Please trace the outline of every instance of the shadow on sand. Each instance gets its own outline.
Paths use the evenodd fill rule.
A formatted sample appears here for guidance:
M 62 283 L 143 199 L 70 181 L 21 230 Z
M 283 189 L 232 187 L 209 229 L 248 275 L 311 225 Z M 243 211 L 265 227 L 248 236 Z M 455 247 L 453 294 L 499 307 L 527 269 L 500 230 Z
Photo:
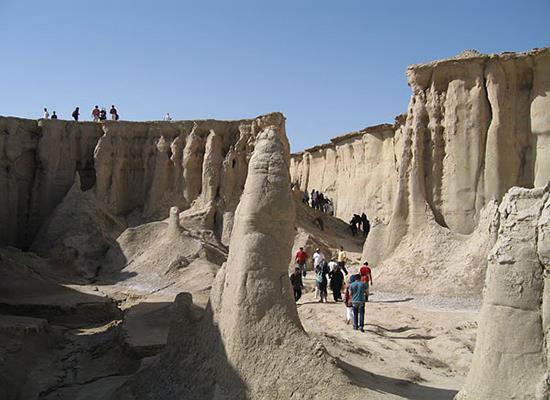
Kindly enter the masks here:
M 406 380 L 389 377 L 372 373 L 338 359 L 337 364 L 352 381 L 356 385 L 384 394 L 386 393 L 401 396 L 408 399 L 415 400 L 426 400 L 430 399 L 447 400 L 452 400 L 458 392 L 453 390 L 437 388 L 426 386 Z

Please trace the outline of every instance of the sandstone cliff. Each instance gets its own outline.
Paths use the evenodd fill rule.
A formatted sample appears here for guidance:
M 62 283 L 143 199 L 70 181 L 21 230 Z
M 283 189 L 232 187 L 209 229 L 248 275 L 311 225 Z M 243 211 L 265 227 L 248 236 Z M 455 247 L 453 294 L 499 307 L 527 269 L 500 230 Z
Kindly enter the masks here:
M 184 210 L 194 205 L 196 209 L 202 209 L 206 219 L 203 223 L 227 242 L 232 224 L 232 216 L 240 197 L 246 177 L 248 160 L 253 149 L 257 133 L 267 125 L 275 125 L 284 132 L 284 116 L 275 113 L 248 120 L 226 122 L 213 120 L 166 122 L 112 122 L 98 123 L 46 120 L 38 121 L 0 117 L 0 223 L 3 227 L 0 234 L 0 243 L 26 247 L 32 243 L 38 231 L 65 196 L 75 181 L 75 172 L 79 172 L 82 190 L 93 188 L 94 196 L 115 215 L 125 217 L 130 225 L 165 218 L 170 207 L 175 205 Z
M 382 398 L 377 392 L 350 385 L 348 380 L 322 346 L 304 333 L 292 296 L 287 269 L 292 244 L 295 213 L 290 187 L 288 168 L 289 156 L 286 136 L 275 127 L 269 127 L 261 133 L 249 166 L 248 178 L 236 214 L 228 260 L 217 274 L 210 298 L 210 305 L 202 318 L 193 314 L 190 296 L 185 294 L 178 295 L 167 351 L 151 365 L 132 377 L 112 398 L 123 399 L 288 399 Z
M 465 386 L 456 398 L 461 400 L 488 399 L 547 399 L 550 395 L 550 377 L 549 372 L 550 346 L 550 185 L 543 188 L 532 189 L 514 188 L 506 195 L 499 208 L 495 223 L 499 226 L 497 242 L 490 254 L 476 344 L 471 368 Z
M 348 219 L 352 213 L 365 211 L 371 219 L 378 217 L 380 223 L 374 224 L 362 255 L 376 265 L 383 265 L 380 282 L 390 284 L 390 280 L 385 281 L 385 271 L 407 264 L 414 273 L 414 266 L 421 263 L 422 271 L 416 278 L 432 278 L 431 270 L 445 274 L 445 264 L 461 270 L 470 270 L 483 260 L 493 242 L 493 236 L 479 221 L 490 221 L 495 205 L 512 186 L 531 187 L 543 185 L 550 179 L 548 144 L 550 136 L 550 120 L 548 116 L 550 85 L 550 48 L 520 54 L 506 53 L 495 55 L 472 54 L 432 63 L 412 66 L 407 71 L 408 82 L 413 92 L 406 116 L 399 118 L 393 126 L 376 127 L 336 139 L 329 145 L 320 146 L 292 156 L 292 179 L 303 189 L 318 189 L 335 198 L 337 216 Z M 437 240 L 443 232 L 456 247 L 473 236 L 479 248 L 478 254 L 454 252 L 448 255 L 448 240 Z M 419 286 L 408 276 L 408 289 L 419 291 L 446 290 L 439 285 Z M 458 292 L 480 293 L 482 274 Z M 437 260 L 414 258 L 418 253 L 439 255 Z

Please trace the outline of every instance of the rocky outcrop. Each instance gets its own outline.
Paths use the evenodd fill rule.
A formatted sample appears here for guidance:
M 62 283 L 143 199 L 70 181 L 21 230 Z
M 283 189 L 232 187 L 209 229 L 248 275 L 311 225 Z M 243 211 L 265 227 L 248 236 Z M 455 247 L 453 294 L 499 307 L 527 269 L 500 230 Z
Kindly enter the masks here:
M 176 301 L 176 315 L 169 337 L 168 350 L 157 363 L 137 374 L 115 395 L 123 399 L 165 399 L 188 398 L 215 399 L 338 398 L 365 398 L 365 393 L 355 386 L 351 386 L 321 345 L 306 336 L 301 326 L 293 299 L 287 273 L 288 261 L 292 245 L 295 210 L 290 191 L 288 146 L 284 134 L 275 127 L 269 127 L 260 134 L 249 168 L 244 190 L 236 214 L 228 261 L 218 272 L 206 314 L 202 318 L 193 314 L 190 296 L 180 295 Z
M 403 265 L 423 280 L 445 272 L 441 265 L 451 265 L 458 270 L 474 270 L 478 260 L 484 260 L 495 236 L 480 221 L 491 221 L 491 214 L 506 192 L 513 186 L 530 188 L 543 185 L 550 179 L 548 143 L 550 135 L 550 120 L 548 116 L 550 49 L 540 49 L 525 53 L 505 53 L 497 55 L 482 55 L 476 52 L 467 52 L 456 58 L 410 67 L 407 71 L 408 82 L 413 92 L 406 115 L 398 118 L 394 125 L 371 128 L 335 139 L 328 145 L 319 146 L 293 156 L 292 178 L 302 189 L 323 191 L 335 199 L 337 216 L 348 219 L 352 213 L 365 211 L 374 222 L 362 255 L 373 264 L 382 266 L 380 283 L 384 283 L 386 272 Z M 462 242 L 474 239 L 479 252 L 470 257 L 464 252 L 449 251 L 448 241 L 434 239 L 442 234 L 450 238 L 457 250 Z M 479 292 L 482 275 L 475 280 L 475 286 L 464 286 L 464 293 Z M 435 254 L 437 259 L 416 258 L 416 254 Z M 417 285 L 417 290 L 423 291 L 426 285 Z M 406 248 L 408 259 L 401 258 Z M 408 275 L 408 282 L 415 281 Z
M 103 133 L 100 125 L 89 123 L 76 123 L 58 120 L 42 120 L 38 121 L 13 118 L 0 117 L 0 227 L 0 244 L 8 244 L 23 247 L 28 246 L 44 222 L 64 197 L 75 181 L 75 172 L 79 171 L 83 188 L 87 189 L 93 186 L 95 178 L 93 163 L 93 151 L 98 139 Z
M 496 220 L 498 227 L 498 239 L 490 254 L 476 344 L 471 368 L 465 386 L 456 398 L 462 400 L 487 399 L 547 399 L 550 395 L 550 377 L 549 373 L 550 349 L 550 184 L 543 188 L 531 189 L 513 188 L 502 201 Z
M 354 132 L 332 139 L 330 144 L 318 146 L 292 155 L 290 168 L 293 183 L 302 190 L 319 190 L 334 201 L 335 216 L 348 221 L 353 214 L 365 212 L 369 215 L 374 215 L 386 221 L 390 218 L 395 195 L 398 170 L 398 158 L 400 154 L 400 135 L 395 131 L 400 128 L 397 120 L 395 125 L 385 124 L 366 128 L 358 132 Z
M 111 122 L 98 123 L 44 120 L 37 121 L 0 117 L 0 225 L 7 227 L 0 232 L 0 244 L 28 247 L 53 211 L 61 202 L 75 181 L 75 172 L 79 172 L 82 190 L 93 189 L 96 199 L 105 205 L 114 216 L 126 218 L 130 225 L 166 218 L 170 206 L 177 206 L 184 211 L 192 206 L 204 210 L 206 229 L 212 229 L 227 242 L 232 224 L 231 220 L 246 179 L 246 168 L 258 132 L 268 125 L 275 125 L 284 132 L 284 118 L 279 112 L 248 120 L 226 122 L 213 120 L 166 122 Z

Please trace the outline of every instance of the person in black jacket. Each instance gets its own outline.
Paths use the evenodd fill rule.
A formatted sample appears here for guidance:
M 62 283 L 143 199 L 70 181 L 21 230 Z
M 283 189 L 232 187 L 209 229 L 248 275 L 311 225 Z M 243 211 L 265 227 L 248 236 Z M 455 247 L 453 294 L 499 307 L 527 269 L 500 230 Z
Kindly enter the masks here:
M 301 274 L 300 267 L 296 267 L 294 272 L 290 275 L 290 279 L 292 287 L 293 287 L 294 297 L 296 302 L 301 298 L 303 286 L 302 276 Z

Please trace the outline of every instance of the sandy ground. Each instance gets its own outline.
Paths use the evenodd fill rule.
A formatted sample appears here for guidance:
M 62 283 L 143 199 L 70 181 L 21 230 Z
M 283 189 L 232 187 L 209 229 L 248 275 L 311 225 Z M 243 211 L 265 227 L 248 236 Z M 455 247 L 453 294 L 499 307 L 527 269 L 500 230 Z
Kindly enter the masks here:
M 355 331 L 345 321 L 345 307 L 343 303 L 333 303 L 329 291 L 329 303 L 318 303 L 313 294 L 313 274 L 305 280 L 306 292 L 298 303 L 298 311 L 305 330 L 319 339 L 356 384 L 387 394 L 387 398 L 426 399 L 452 399 L 464 382 L 472 357 L 477 326 L 478 306 L 473 303 L 423 297 L 377 293 L 373 290 L 370 301 L 366 306 L 365 332 Z

